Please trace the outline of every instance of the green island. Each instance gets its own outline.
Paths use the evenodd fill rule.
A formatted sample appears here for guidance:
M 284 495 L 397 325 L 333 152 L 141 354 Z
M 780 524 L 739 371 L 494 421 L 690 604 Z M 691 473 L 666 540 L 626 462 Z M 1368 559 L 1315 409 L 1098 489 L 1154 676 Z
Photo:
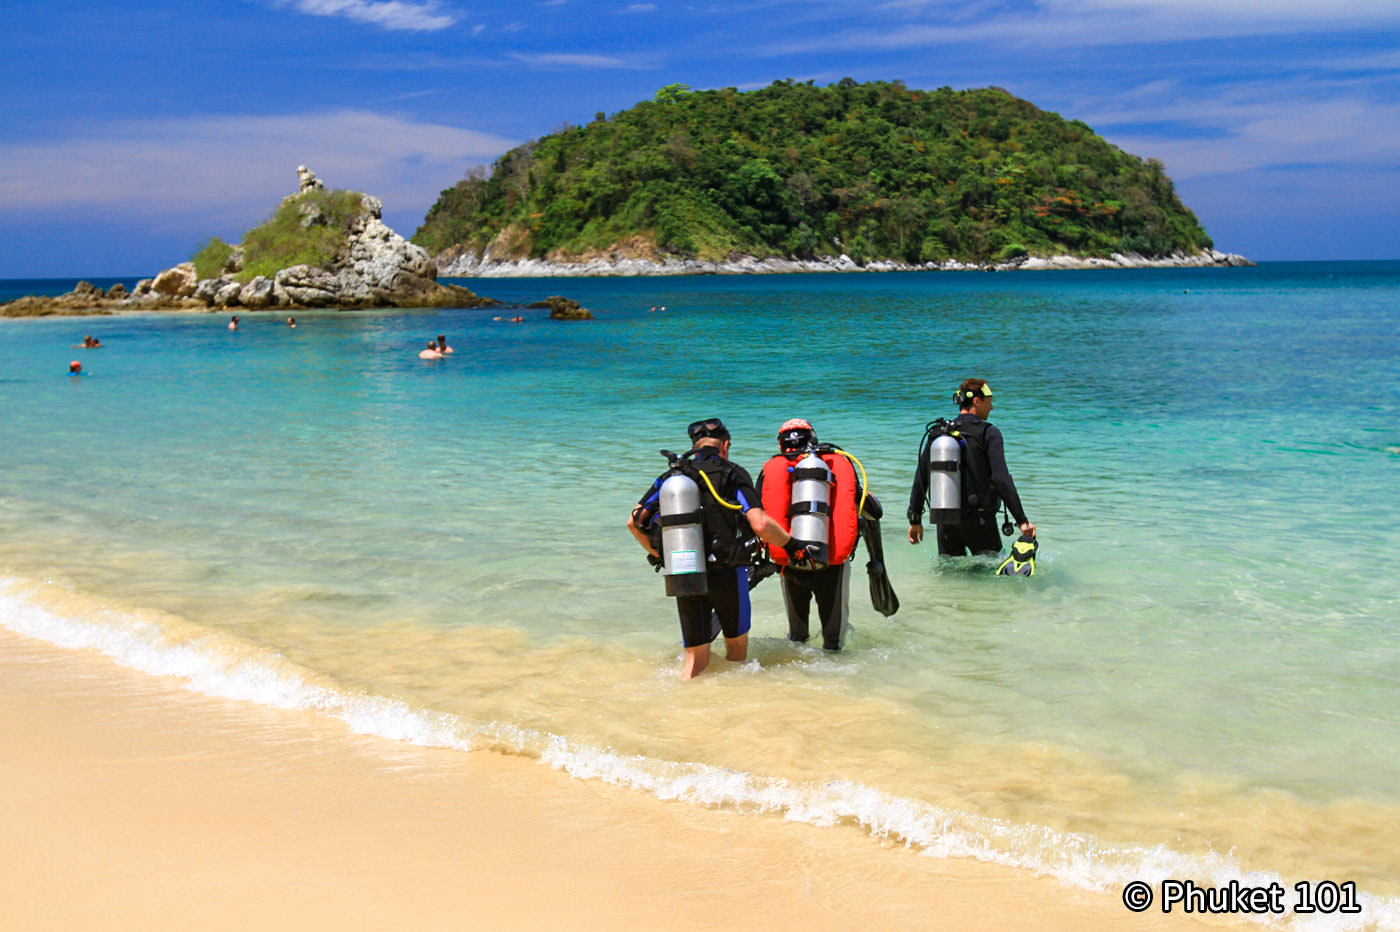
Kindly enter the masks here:
M 844 255 L 859 263 L 1006 262 L 1029 256 L 1105 257 L 1118 254 L 1152 257 L 1201 253 L 1214 245 L 1195 215 L 1181 203 L 1161 163 L 1121 151 L 1078 120 L 1066 120 L 998 88 L 915 90 L 898 81 L 858 83 L 848 78 L 827 86 L 783 80 L 758 90 L 692 90 L 678 83 L 663 88 L 652 99 L 610 116 L 600 113 L 586 126 L 567 126 L 501 155 L 489 173 L 478 167 L 440 196 L 411 240 L 444 261 L 469 253 L 496 260 L 540 259 L 567 264 L 603 254 L 719 261 L 732 256 L 809 258 Z

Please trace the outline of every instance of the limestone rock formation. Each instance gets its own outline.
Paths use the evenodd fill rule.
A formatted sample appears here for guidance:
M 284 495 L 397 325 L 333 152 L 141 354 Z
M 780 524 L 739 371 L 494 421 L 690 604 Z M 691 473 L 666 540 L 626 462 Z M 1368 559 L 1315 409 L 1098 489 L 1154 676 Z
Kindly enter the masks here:
M 297 172 L 299 183 L 299 193 L 304 193 L 310 190 L 324 190 L 324 185 L 308 167 L 300 164 L 297 168 Z
M 129 296 L 125 291 L 108 295 L 85 281 L 75 291 L 57 298 L 25 298 L 19 306 L 0 306 L 2 314 L 89 313 L 112 309 L 258 308 L 337 307 L 474 307 L 498 303 L 459 286 L 438 284 L 436 264 L 426 250 L 405 240 L 383 222 L 381 200 L 361 193 L 357 210 L 351 192 L 336 192 L 343 215 L 337 220 L 328 214 L 325 185 L 305 166 L 298 166 L 298 191 L 284 199 L 281 206 L 295 206 L 300 227 L 319 241 L 339 242 L 329 260 L 317 266 L 299 264 L 277 270 L 272 276 L 242 277 L 249 250 L 244 243 L 235 246 L 214 277 L 200 279 L 194 262 L 181 263 L 139 283 Z M 346 199 L 350 198 L 349 216 L 344 216 Z M 331 235 L 315 228 L 332 226 Z
M 160 294 L 172 297 L 189 297 L 196 293 L 199 282 L 193 263 L 187 262 L 161 272 L 151 283 L 151 290 Z

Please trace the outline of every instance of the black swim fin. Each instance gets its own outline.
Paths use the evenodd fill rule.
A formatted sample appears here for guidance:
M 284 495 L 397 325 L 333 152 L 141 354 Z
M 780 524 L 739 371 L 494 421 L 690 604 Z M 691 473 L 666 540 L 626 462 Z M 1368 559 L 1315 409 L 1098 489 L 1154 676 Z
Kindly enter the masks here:
M 1035 572 L 1035 556 L 1038 549 L 1038 541 L 1033 537 L 1023 534 L 1012 544 L 1011 555 L 998 567 L 997 576 L 1033 576 Z
M 870 559 L 867 563 L 867 568 L 872 605 L 875 610 L 886 617 L 894 615 L 899 610 L 899 601 L 890 581 L 884 565 L 883 545 L 878 519 L 863 516 L 859 519 L 863 527 L 863 534 Z

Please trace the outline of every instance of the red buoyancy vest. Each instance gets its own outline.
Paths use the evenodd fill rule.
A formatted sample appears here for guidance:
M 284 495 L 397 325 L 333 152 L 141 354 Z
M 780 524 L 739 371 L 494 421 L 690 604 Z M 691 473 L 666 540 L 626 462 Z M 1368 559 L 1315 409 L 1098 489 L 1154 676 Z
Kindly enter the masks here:
M 858 496 L 856 475 L 850 459 L 835 452 L 819 454 L 833 474 L 835 484 L 831 491 L 830 516 L 829 565 L 838 565 L 848 560 L 854 551 L 858 535 Z M 799 453 L 790 457 L 786 454 L 777 454 L 765 463 L 762 473 L 761 508 L 785 530 L 790 530 L 789 510 L 792 492 L 792 471 L 797 461 L 807 454 Z M 789 557 L 784 548 L 768 544 L 769 552 L 774 562 L 781 566 L 788 565 Z

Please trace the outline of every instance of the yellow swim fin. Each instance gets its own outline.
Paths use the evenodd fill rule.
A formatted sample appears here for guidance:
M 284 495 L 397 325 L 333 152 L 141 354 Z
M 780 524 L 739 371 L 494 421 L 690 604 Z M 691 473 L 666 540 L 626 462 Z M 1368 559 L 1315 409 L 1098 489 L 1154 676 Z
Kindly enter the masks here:
M 1036 538 L 1023 534 L 1012 544 L 1011 555 L 1001 563 L 997 571 L 998 576 L 1033 576 L 1035 572 L 1035 555 L 1039 546 Z

